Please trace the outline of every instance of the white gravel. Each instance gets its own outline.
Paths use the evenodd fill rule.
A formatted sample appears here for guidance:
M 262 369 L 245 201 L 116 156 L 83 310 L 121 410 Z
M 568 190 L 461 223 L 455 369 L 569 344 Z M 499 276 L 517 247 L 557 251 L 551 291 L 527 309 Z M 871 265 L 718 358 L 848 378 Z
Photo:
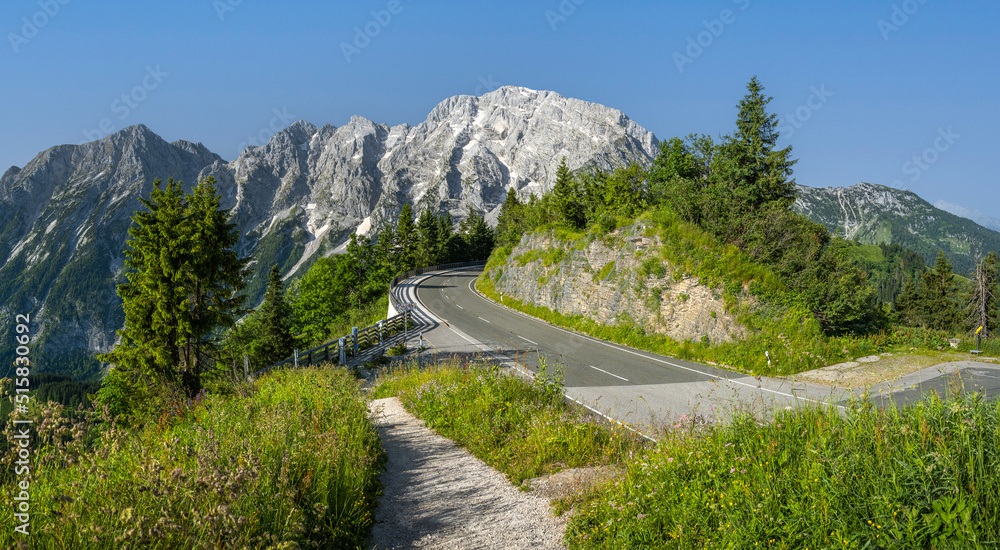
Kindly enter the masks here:
M 372 541 L 374 549 L 471 549 L 562 548 L 565 521 L 552 515 L 548 500 L 519 490 L 510 484 L 504 476 L 449 440 L 434 433 L 404 409 L 397 397 L 373 401 L 370 405 L 388 460 L 385 472 L 380 476 L 385 489 L 376 509 Z

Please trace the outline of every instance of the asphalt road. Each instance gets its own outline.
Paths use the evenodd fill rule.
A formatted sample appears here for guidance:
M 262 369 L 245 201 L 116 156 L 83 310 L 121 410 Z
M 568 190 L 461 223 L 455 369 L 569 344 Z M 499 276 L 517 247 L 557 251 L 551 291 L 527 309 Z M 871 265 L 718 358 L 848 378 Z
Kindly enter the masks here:
M 428 340 L 441 351 L 477 352 L 483 349 L 515 361 L 522 367 L 537 372 L 543 360 L 550 376 L 561 367 L 567 396 L 610 418 L 631 424 L 644 431 L 657 423 L 672 422 L 682 414 L 712 419 L 724 417 L 734 410 L 768 411 L 777 406 L 792 406 L 804 402 L 817 403 L 842 401 L 845 392 L 822 386 L 766 377 L 752 377 L 710 366 L 646 352 L 610 343 L 559 328 L 499 305 L 478 294 L 472 287 L 480 269 L 433 274 L 413 281 L 403 292 L 408 299 L 415 299 L 420 309 L 428 311 Z
M 569 387 L 600 387 L 674 383 L 709 382 L 732 376 L 731 372 L 696 363 L 657 356 L 613 345 L 556 327 L 496 305 L 478 294 L 471 287 L 480 271 L 458 271 L 427 279 L 417 288 L 417 296 L 425 307 L 476 340 L 510 357 L 516 357 L 533 371 L 537 370 L 540 358 L 546 362 L 551 374 L 559 364 L 565 368 L 565 385 Z

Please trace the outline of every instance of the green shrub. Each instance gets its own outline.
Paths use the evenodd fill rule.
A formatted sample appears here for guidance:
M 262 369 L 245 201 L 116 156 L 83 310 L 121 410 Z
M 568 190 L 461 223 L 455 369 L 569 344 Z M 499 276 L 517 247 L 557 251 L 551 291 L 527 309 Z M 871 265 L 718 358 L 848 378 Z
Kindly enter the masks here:
M 602 281 L 606 280 L 614 269 L 616 264 L 614 260 L 604 265 L 595 277 L 595 281 Z

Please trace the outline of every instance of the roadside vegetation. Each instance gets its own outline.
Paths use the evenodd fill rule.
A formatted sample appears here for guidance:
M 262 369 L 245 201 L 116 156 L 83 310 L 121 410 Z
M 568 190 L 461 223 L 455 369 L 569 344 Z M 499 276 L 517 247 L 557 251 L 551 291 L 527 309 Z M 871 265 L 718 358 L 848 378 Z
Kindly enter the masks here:
M 380 375 L 372 398 L 398 396 L 405 408 L 423 420 L 429 427 L 467 449 L 486 463 L 506 475 L 516 486 L 526 479 L 554 473 L 560 469 L 622 463 L 629 454 L 647 445 L 636 433 L 620 426 L 607 424 L 577 408 L 571 407 L 564 402 L 561 381 L 542 369 L 533 382 L 503 372 L 498 367 L 454 361 L 421 369 L 416 363 L 400 364 Z
M 995 252 L 983 256 L 967 279 L 957 276 L 942 253 L 928 269 L 920 255 L 899 245 L 866 246 L 834 236 L 824 227 L 791 210 L 796 194 L 791 146 L 778 149 L 777 116 L 766 111 L 769 98 L 755 77 L 739 105 L 735 131 L 718 139 L 694 134 L 661 142 L 659 154 L 648 170 L 634 164 L 607 172 L 586 168 L 573 175 L 563 161 L 551 192 L 524 202 L 511 189 L 498 217 L 497 246 L 476 287 L 495 300 L 506 268 L 535 260 L 551 265 L 600 238 L 613 247 L 623 231 L 643 224 L 662 242 L 661 254 L 643 263 L 644 274 L 693 276 L 717 294 L 749 333 L 735 343 L 715 343 L 704 340 L 678 342 L 657 334 L 627 319 L 612 327 L 519 302 L 507 292 L 504 303 L 549 321 L 628 345 L 685 358 L 716 362 L 747 373 L 786 375 L 869 354 L 904 350 L 948 348 L 948 338 L 960 337 L 962 350 L 972 349 L 977 328 L 982 338 L 991 338 L 998 324 L 997 296 L 999 263 Z M 543 232 L 552 237 L 553 249 L 511 255 L 524 234 Z M 596 280 L 614 276 L 614 264 L 594 268 Z
M 886 548 L 988 548 L 1000 542 L 1000 403 L 987 403 L 976 395 L 945 400 L 932 396 L 906 409 L 879 409 L 864 401 L 853 402 L 844 412 L 822 407 L 779 411 L 764 422 L 749 415 L 737 416 L 725 425 L 697 427 L 690 422 L 679 422 L 654 450 L 627 462 L 627 474 L 574 515 L 566 534 L 570 548 L 775 548 L 779 549 Z
M 107 408 L 70 411 L 55 403 L 42 404 L 15 418 L 34 418 L 37 431 L 32 435 L 31 508 L 31 548 L 264 548 L 295 544 L 302 548 L 362 548 L 371 527 L 382 454 L 376 431 L 368 419 L 357 381 L 341 369 L 314 368 L 270 373 L 251 386 L 229 395 L 202 394 L 190 401 L 170 403 L 156 416 L 139 419 L 110 416 Z M 21 476 L 14 476 L 12 453 L 3 455 L 3 493 L 14 497 Z M 0 545 L 14 547 L 23 536 L 14 530 L 12 513 L 5 516 Z M 10 447 L 14 428 L 9 425 L 2 435 Z
M 763 417 L 734 407 L 726 422 L 714 424 L 699 417 L 684 416 L 654 428 L 659 441 L 650 443 L 616 426 L 597 423 L 561 402 L 558 377 L 539 376 L 534 383 L 485 365 L 454 363 L 424 368 L 400 365 L 381 376 L 374 397 L 398 395 L 406 408 L 439 433 L 451 439 L 519 484 L 522 480 L 572 467 L 607 465 L 619 474 L 599 485 L 553 503 L 559 511 L 571 509 L 566 541 L 570 548 L 940 548 L 987 547 L 1000 539 L 1000 403 L 986 403 L 979 394 L 942 399 L 932 395 L 905 409 L 876 407 L 871 400 L 859 399 L 840 409 L 828 405 L 771 411 Z

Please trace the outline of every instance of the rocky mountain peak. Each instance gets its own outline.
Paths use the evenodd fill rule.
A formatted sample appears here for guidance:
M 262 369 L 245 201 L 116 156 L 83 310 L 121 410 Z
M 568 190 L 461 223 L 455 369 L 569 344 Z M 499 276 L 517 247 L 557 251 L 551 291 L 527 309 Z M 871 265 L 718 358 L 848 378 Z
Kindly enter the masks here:
M 22 169 L 11 167 L 0 179 L 0 257 L 7 259 L 0 271 L 0 325 L 10 323 L 10 311 L 35 310 L 42 326 L 36 344 L 49 365 L 90 365 L 69 374 L 94 375 L 93 354 L 109 350 L 122 323 L 121 304 L 114 285 L 123 280 L 124 251 L 133 212 L 142 208 L 138 198 L 149 196 L 154 178 L 182 180 L 190 188 L 202 177 L 212 176 L 241 234 L 239 251 L 254 258 L 248 293 L 252 304 L 262 295 L 271 266 L 278 265 L 286 276 L 299 276 L 318 257 L 336 252 L 355 231 L 375 235 L 383 222 L 396 218 L 404 202 L 412 202 L 419 211 L 450 212 L 457 224 L 471 207 L 494 218 L 510 187 L 524 195 L 549 189 L 562 156 L 572 169 L 593 165 L 608 169 L 634 161 L 647 166 L 656 154 L 657 138 L 614 108 L 520 87 L 504 87 L 479 97 L 461 95 L 442 100 L 418 126 L 391 126 L 356 115 L 341 127 L 298 121 L 276 133 L 264 146 L 248 147 L 230 163 L 199 143 L 182 140 L 169 143 L 140 123 L 90 143 L 54 147 L 40 154 Z

